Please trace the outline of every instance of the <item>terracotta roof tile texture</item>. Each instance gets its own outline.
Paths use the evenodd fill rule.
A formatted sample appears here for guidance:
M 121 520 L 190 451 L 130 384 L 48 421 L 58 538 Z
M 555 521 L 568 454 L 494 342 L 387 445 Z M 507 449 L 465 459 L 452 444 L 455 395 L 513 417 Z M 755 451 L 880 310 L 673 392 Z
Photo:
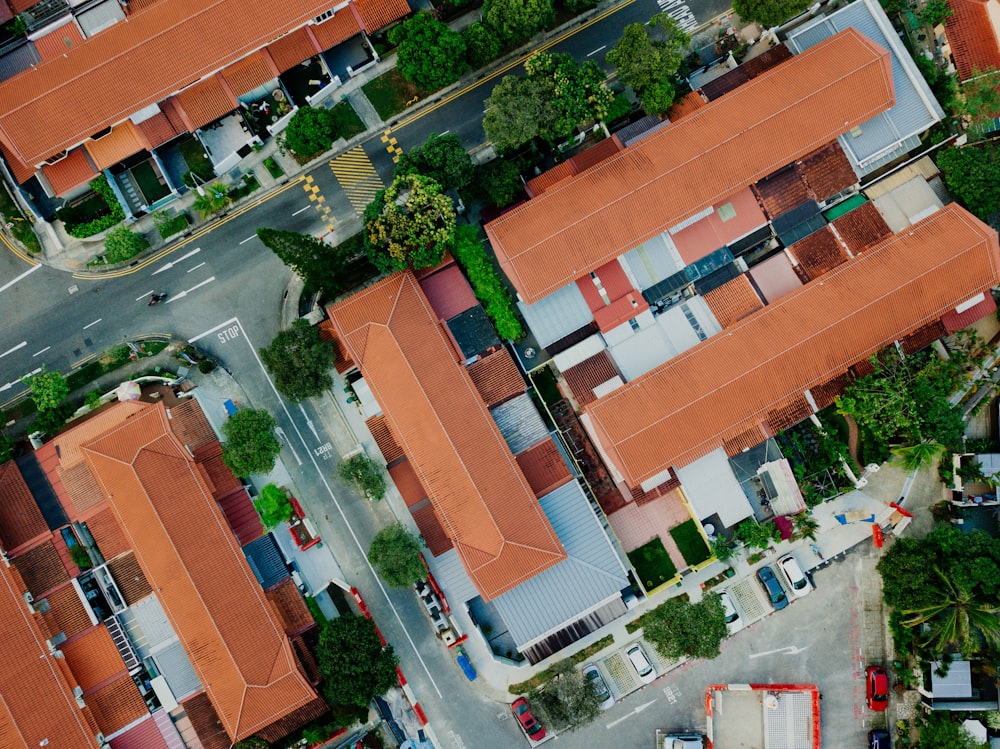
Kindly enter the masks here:
M 398 461 L 388 468 L 388 472 L 407 506 L 412 507 L 427 498 L 427 492 L 421 484 L 409 460 L 404 459 Z
M 60 647 L 75 678 L 85 692 L 127 672 L 124 662 L 107 628 L 102 624 L 98 624 L 85 633 L 64 643 Z
M 947 36 L 961 81 L 965 81 L 973 77 L 978 73 L 1000 68 L 1000 36 L 993 20 L 1000 11 L 1000 5 L 994 0 L 952 0 L 947 4 L 953 13 L 945 22 Z
M 71 49 L 84 41 L 84 36 L 75 22 L 72 21 L 61 26 L 57 29 L 43 36 L 31 41 L 43 62 L 53 58 L 60 57 Z
M 173 97 L 174 101 L 184 113 L 193 128 L 200 128 L 227 114 L 239 105 L 219 73 L 185 89 Z
M 103 557 L 107 560 L 111 560 L 123 553 L 129 551 L 130 547 L 110 507 L 106 507 L 84 521 L 88 529 Z
M 149 710 L 137 686 L 129 675 L 126 673 L 113 681 L 85 695 L 85 701 L 92 711 L 102 734 L 111 735 L 148 714 Z
M 769 217 L 773 219 L 814 198 L 804 178 L 793 165 L 789 165 L 757 182 L 753 187 L 758 196 L 762 207 Z
M 827 226 L 822 229 L 790 245 L 787 249 L 796 259 L 805 271 L 810 280 L 814 280 L 835 267 L 848 260 L 846 252 L 835 234 Z
M 69 152 L 65 158 L 53 164 L 44 164 L 41 170 L 57 197 L 93 180 L 97 173 L 84 148 L 76 148 Z
M 200 405 L 196 399 L 190 398 L 179 403 L 170 409 L 170 423 L 171 429 L 181 442 L 189 447 L 191 451 L 195 452 L 206 445 L 219 442 Z
M 538 196 L 550 189 L 567 181 L 579 172 L 572 160 L 567 160 L 555 166 L 527 182 L 526 187 L 528 194 L 533 198 Z
M 56 436 L 52 441 L 61 466 L 65 469 L 84 464 L 84 457 L 80 447 L 131 417 L 146 410 L 146 406 L 138 401 L 120 402 L 100 410 L 95 414 L 76 424 L 74 427 Z
M 388 420 L 383 413 L 365 420 L 367 425 L 387 464 L 390 465 L 404 456 L 403 450 L 392 433 Z
M 487 224 L 487 232 L 501 265 L 525 302 L 532 303 L 707 207 L 805 155 L 895 104 L 889 53 L 853 29 L 847 29 L 766 72 L 740 88 L 615 155 L 566 184 L 549 191 Z
M 838 376 L 851 366 L 1000 281 L 1000 253 L 995 232 L 953 203 L 855 259 L 828 272 L 820 283 L 810 283 L 730 328 L 726 334 L 712 337 L 587 407 L 595 437 L 631 485 L 636 485 L 670 467 L 680 468 L 766 421 L 768 413 L 797 401 L 805 390 Z
M 437 513 L 429 499 L 410 507 L 411 514 L 432 556 L 438 556 L 455 547 L 445 530 Z
M 236 97 L 242 96 L 276 78 L 280 74 L 268 55 L 261 52 L 257 52 L 227 66 L 222 73 L 232 92 Z
M 704 300 L 720 325 L 724 328 L 729 327 L 750 314 L 765 306 L 746 273 L 741 275 L 702 295 Z
M 419 282 L 421 288 L 438 318 L 442 320 L 449 320 L 475 306 L 477 302 L 471 287 L 456 263 L 451 262 L 439 269 L 422 277 Z
M 541 497 L 572 480 L 572 476 L 568 467 L 551 436 L 515 456 L 517 461 L 537 498 Z
M 307 30 L 308 27 L 303 27 L 280 38 L 268 45 L 267 49 L 275 65 L 280 72 L 284 72 L 312 57 L 320 52 Z
M 491 408 L 525 392 L 527 387 L 516 365 L 507 349 L 503 348 L 467 366 L 466 370 L 480 395 L 487 406 Z
M 285 0 L 278 6 L 266 0 L 170 0 L 130 16 L 128 23 L 119 23 L 80 44 L 66 53 L 0 83 L 0 99 L 5 103 L 0 118 L 0 139 L 27 164 L 36 164 L 55 153 L 78 144 L 95 132 L 113 125 L 146 106 L 153 104 L 252 52 L 285 33 L 298 28 L 331 6 L 316 0 Z M 38 127 L 38 122 L 53 123 L 52 127 Z
M 114 126 L 109 133 L 97 140 L 86 140 L 84 145 L 96 167 L 101 171 L 145 149 L 148 145 L 141 130 L 133 124 L 129 119 Z
M 204 749 L 230 749 L 232 743 L 228 737 L 220 719 L 206 693 L 201 692 L 181 703 Z
M 72 685 L 51 654 L 45 641 L 50 636 L 40 628 L 41 620 L 30 614 L 22 596 L 26 589 L 15 568 L 0 563 L 0 622 L 3 628 L 4 657 L 0 659 L 0 688 L 4 696 L 0 704 L 0 745 L 8 749 L 36 749 L 47 741 L 53 746 L 98 749 L 95 739 L 96 727 L 90 722 L 92 718 L 79 708 L 72 693 Z
M 352 10 L 352 4 L 340 10 L 331 18 L 318 25 L 313 25 L 310 30 L 316 39 L 320 47 L 325 50 L 337 45 L 347 40 L 361 32 L 361 22 Z
M 290 733 L 308 724 L 329 713 L 330 708 L 324 700 L 317 698 L 258 732 L 257 736 L 273 744 L 277 743 Z
M 569 368 L 561 373 L 567 385 L 580 406 L 585 406 L 596 400 L 593 389 L 620 375 L 609 354 L 604 350 Z
M 68 516 L 72 519 L 100 504 L 104 499 L 96 482 L 85 464 L 81 463 L 67 469 L 57 465 L 54 472 L 67 496 L 63 503 Z M 50 483 L 53 477 L 49 475 Z
M 21 545 L 33 540 L 40 540 L 50 532 L 43 516 L 16 463 L 12 460 L 0 466 L 0 545 L 5 552 L 12 552 Z
M 297 636 L 317 625 L 294 581 L 291 577 L 287 577 L 266 592 L 266 596 L 275 608 L 283 625 L 285 633 L 289 636 Z
M 856 255 L 886 238 L 892 235 L 892 231 L 873 202 L 867 202 L 834 220 L 831 225 L 841 240 L 845 243 L 852 253 Z
M 411 10 L 406 0 L 357 0 L 355 6 L 362 19 L 365 30 L 370 33 L 377 31 L 393 22 L 410 14 Z
M 119 589 L 127 605 L 133 605 L 152 593 L 152 589 L 134 553 L 130 552 L 109 561 L 107 566 Z
M 65 585 L 47 596 L 49 610 L 42 615 L 45 621 L 49 631 L 53 635 L 64 633 L 68 639 L 90 628 L 93 624 L 75 588 L 71 585 Z
M 948 331 L 942 321 L 935 321 L 921 327 L 904 337 L 900 341 L 904 354 L 908 355 L 916 352 L 928 346 L 934 341 L 947 335 Z
M 199 678 L 207 690 L 232 741 L 243 739 L 316 698 L 315 694 L 298 671 L 287 638 L 197 467 L 170 429 L 164 406 L 157 403 L 84 447 L 86 459 L 132 543 L 139 565 L 155 591 Z
M 37 597 L 41 597 L 48 592 L 69 580 L 69 574 L 51 538 L 50 540 L 25 552 L 12 560 L 30 592 Z
M 120 734 L 109 741 L 110 749 L 171 749 L 166 742 L 154 719 L 147 719 L 136 725 L 124 733 Z
M 825 200 L 846 189 L 858 182 L 858 178 L 837 140 L 830 143 L 803 157 L 797 166 L 818 200 Z
M 329 314 L 383 409 L 394 434 L 428 493 L 443 527 L 454 544 L 473 583 L 488 601 L 566 558 L 564 550 L 490 414 L 463 367 L 456 362 L 454 351 L 411 272 L 396 273 L 329 309 Z
M 814 386 L 809 389 L 819 409 L 821 410 L 831 405 L 835 402 L 835 398 L 843 393 L 850 380 L 849 374 L 845 371 L 844 373 L 826 382 Z M 939 325 L 939 323 L 932 323 L 932 325 Z

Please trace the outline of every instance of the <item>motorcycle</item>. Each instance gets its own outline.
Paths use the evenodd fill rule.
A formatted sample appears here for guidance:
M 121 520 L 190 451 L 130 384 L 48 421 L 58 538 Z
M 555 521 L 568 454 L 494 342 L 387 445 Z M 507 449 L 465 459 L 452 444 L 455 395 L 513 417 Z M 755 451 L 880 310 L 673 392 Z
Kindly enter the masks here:
M 147 302 L 148 306 L 152 306 L 157 304 L 167 298 L 167 293 L 163 293 L 159 294 L 152 294 Z

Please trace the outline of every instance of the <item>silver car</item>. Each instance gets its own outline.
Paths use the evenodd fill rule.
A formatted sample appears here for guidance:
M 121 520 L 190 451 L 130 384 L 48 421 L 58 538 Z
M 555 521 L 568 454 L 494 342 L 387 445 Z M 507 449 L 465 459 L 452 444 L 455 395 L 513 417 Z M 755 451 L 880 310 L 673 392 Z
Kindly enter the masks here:
M 656 679 L 657 675 L 655 670 L 641 646 L 639 644 L 635 644 L 627 650 L 627 655 L 637 674 L 642 682 L 648 684 Z
M 730 595 L 727 590 L 721 590 L 719 594 L 724 611 L 726 625 L 730 636 L 742 630 L 745 625 L 740 615 L 736 609 Z
M 612 707 L 615 703 L 615 699 L 595 664 L 587 664 L 582 670 L 585 681 L 591 684 L 596 695 L 600 701 L 600 710 L 606 710 Z

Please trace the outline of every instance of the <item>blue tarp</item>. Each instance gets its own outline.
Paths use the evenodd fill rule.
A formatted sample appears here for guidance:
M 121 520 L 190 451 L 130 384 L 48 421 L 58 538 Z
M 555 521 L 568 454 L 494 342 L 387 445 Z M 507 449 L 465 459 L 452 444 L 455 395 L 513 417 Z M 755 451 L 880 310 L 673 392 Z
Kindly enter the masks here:
M 223 404 L 226 411 L 229 417 L 235 416 L 237 409 L 235 405 L 231 399 L 227 399 Z
M 466 655 L 463 654 L 458 656 L 457 661 L 469 681 L 473 681 L 477 678 L 477 674 L 469 659 Z

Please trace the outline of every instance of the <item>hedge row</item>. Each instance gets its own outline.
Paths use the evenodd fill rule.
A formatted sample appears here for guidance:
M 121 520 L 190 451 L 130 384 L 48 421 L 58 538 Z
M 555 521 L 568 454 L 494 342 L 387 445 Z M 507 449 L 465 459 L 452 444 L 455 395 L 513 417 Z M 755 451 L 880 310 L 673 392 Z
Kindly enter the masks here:
M 487 314 L 493 322 L 501 338 L 505 340 L 518 340 L 524 337 L 524 331 L 515 311 L 511 297 L 489 259 L 479 239 L 475 228 L 467 225 L 456 227 L 453 255 L 463 268 L 468 276 L 476 296 L 482 303 Z

